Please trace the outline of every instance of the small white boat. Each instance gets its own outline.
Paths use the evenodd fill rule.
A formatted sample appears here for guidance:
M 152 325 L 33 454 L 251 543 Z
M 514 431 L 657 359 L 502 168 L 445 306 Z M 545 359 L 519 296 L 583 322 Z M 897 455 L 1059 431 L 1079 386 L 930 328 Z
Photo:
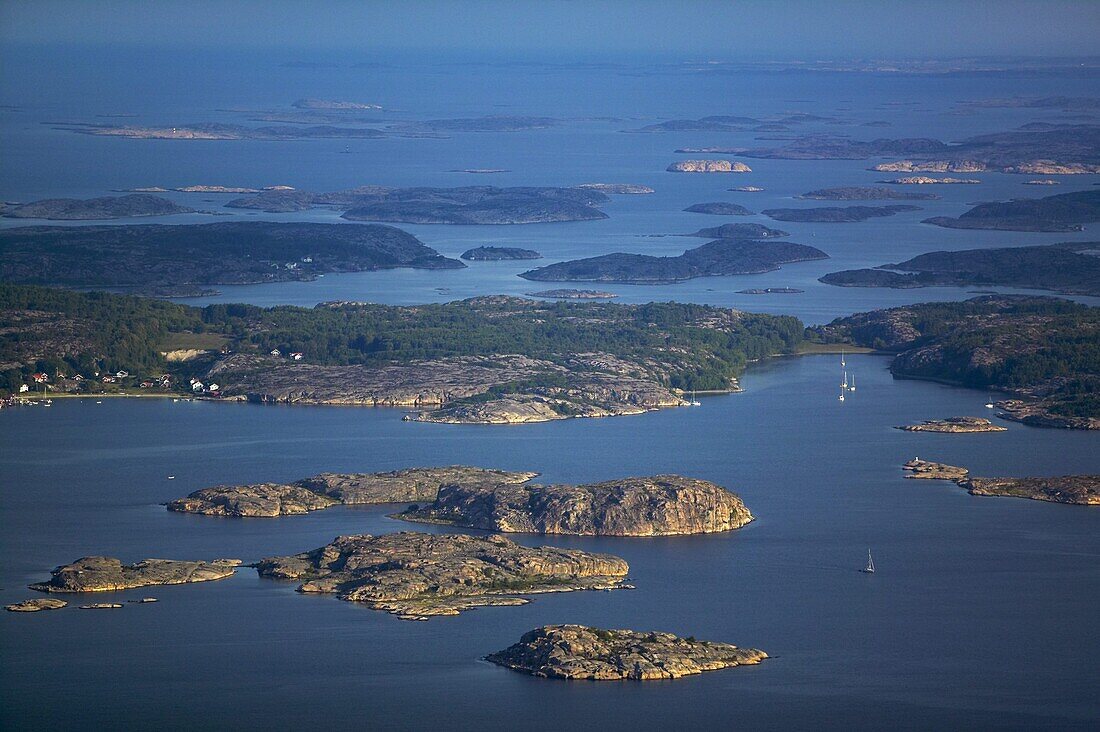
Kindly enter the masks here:
M 845 402 L 845 395 L 843 391 L 844 390 L 842 390 L 838 397 L 838 400 L 843 402 L 844 400 Z
M 842 368 L 846 367 L 845 356 L 844 350 L 842 348 L 841 351 L 841 362 Z
M 690 406 L 701 406 L 701 402 L 697 400 L 695 395 L 695 391 L 693 389 L 690 401 L 688 402 Z
M 868 550 L 867 563 L 865 567 L 859 571 L 870 574 L 875 573 L 875 569 L 872 558 L 871 553 L 869 548 Z
M 166 477 L 169 480 L 174 480 L 176 476 L 172 475 L 170 475 Z
M 102 404 L 102 401 L 100 400 L 98 400 L 94 403 L 98 404 Z
M 843 380 L 840 385 L 842 389 L 847 390 L 849 386 L 848 381 L 847 373 L 845 369 Z
M 849 387 L 849 391 L 853 392 L 856 391 L 856 386 L 855 382 L 854 373 L 852 376 L 851 383 Z

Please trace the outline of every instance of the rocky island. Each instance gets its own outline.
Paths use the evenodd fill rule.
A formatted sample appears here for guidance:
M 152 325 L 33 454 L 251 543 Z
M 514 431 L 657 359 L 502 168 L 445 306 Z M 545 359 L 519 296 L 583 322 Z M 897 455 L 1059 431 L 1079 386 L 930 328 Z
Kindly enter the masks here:
M 907 288 L 938 286 L 1004 286 L 1057 291 L 1064 294 L 1100 295 L 1100 258 L 1092 253 L 1098 245 L 1088 242 L 1068 242 L 1063 244 L 931 252 L 896 264 L 885 264 L 873 269 L 847 270 L 828 274 L 818 279 L 825 284 L 846 287 L 874 287 Z
M 503 532 L 554 534 L 622 536 L 665 536 L 721 532 L 740 528 L 754 519 L 738 496 L 713 483 L 676 475 L 659 475 L 648 477 L 626 478 L 585 485 L 540 485 L 527 482 L 507 484 L 443 484 L 431 505 L 411 509 L 397 516 L 402 519 Z
M 740 294 L 762 295 L 767 294 L 797 294 L 804 293 L 804 290 L 787 287 L 771 287 L 767 288 L 753 288 L 737 291 Z
M 525 293 L 529 296 L 555 299 L 578 300 L 611 299 L 618 297 L 615 293 L 597 290 L 566 288 L 561 288 Z
M 236 124 L 213 122 L 180 124 L 175 126 L 153 126 L 111 125 L 88 123 L 72 123 L 56 124 L 54 128 L 89 135 L 139 139 L 224 141 L 235 140 L 256 140 L 279 141 L 315 139 L 373 139 L 386 137 L 387 133 L 371 127 L 340 127 L 329 125 L 301 125 L 295 124 L 252 127 Z
M 904 425 L 897 428 L 905 431 L 920 432 L 953 433 L 973 433 L 1002 432 L 1008 429 L 993 423 L 988 419 L 966 416 L 940 419 L 925 420 L 918 424 Z
M 764 239 L 790 236 L 788 232 L 771 228 L 755 223 L 737 223 L 703 228 L 687 236 L 715 239 Z
M 928 185 L 943 184 L 947 185 L 968 184 L 980 184 L 982 180 L 974 179 L 965 179 L 950 177 L 936 178 L 925 176 L 908 176 L 884 180 L 880 182 L 896 185 Z
M 726 202 L 712 202 L 706 203 L 693 204 L 683 210 L 688 212 L 715 215 L 732 216 L 752 215 L 753 212 L 742 206 L 737 204 Z
M 800 199 L 821 200 L 931 200 L 940 198 L 937 194 L 905 191 L 879 186 L 850 186 L 848 187 L 827 188 L 810 191 L 799 196 Z
M 791 242 L 719 239 L 685 252 L 679 256 L 661 257 L 649 255 L 617 253 L 553 264 L 519 274 L 522 278 L 538 281 L 583 281 L 634 284 L 664 284 L 678 282 L 698 277 L 761 273 L 776 270 L 783 264 L 828 258 L 827 254 L 816 248 Z
M 332 543 L 301 555 L 266 558 L 255 565 L 260 577 L 301 582 L 298 592 L 332 594 L 345 601 L 359 602 L 408 620 L 426 620 L 434 616 L 455 615 L 478 606 L 514 606 L 528 603 L 527 594 L 623 588 L 628 569 L 627 562 L 615 556 L 551 547 L 528 548 L 500 536 L 439 535 L 403 532 L 378 536 L 364 535 L 337 537 Z
M 923 222 L 949 228 L 1042 232 L 1070 232 L 1083 230 L 1083 224 L 1100 221 L 1100 191 L 1093 190 L 1060 194 L 1038 199 L 1017 199 L 1007 202 L 993 202 L 980 204 L 956 218 L 948 217 L 935 217 L 927 219 Z
M 56 285 L 79 288 L 131 288 L 138 291 L 215 284 L 241 284 L 309 280 L 328 272 L 368 271 L 404 267 L 424 269 L 452 269 L 466 267 L 461 261 L 446 258 L 408 233 L 390 226 L 307 223 L 280 223 L 255 221 L 184 225 L 40 226 L 0 229 L 0 278 L 6 282 Z
M 161 197 L 145 194 L 133 194 L 123 196 L 86 199 L 75 199 L 69 198 L 47 199 L 21 204 L 8 204 L 0 206 L 0 215 L 11 218 L 24 218 L 54 220 L 101 220 L 121 218 L 161 216 L 194 212 L 194 209 L 181 206 Z
M 45 610 L 61 609 L 69 604 L 65 601 L 53 598 L 35 598 L 22 601 L 15 604 L 6 605 L 5 610 L 13 612 L 37 612 Z
M 904 468 L 914 473 L 906 477 L 950 480 L 968 491 L 971 495 L 1013 497 L 1076 505 L 1100 505 L 1100 475 L 1073 475 L 1067 476 L 1010 478 L 1002 477 L 988 478 L 970 476 L 968 469 L 915 459 L 905 464 Z
M 607 183 L 586 183 L 575 186 L 577 188 L 595 190 L 606 194 L 619 195 L 642 195 L 656 193 L 653 188 L 645 185 L 637 184 Z
M 523 635 L 518 643 L 485 657 L 490 662 L 539 677 L 560 679 L 631 680 L 673 679 L 704 672 L 758 663 L 768 657 L 763 651 L 743 648 L 728 644 L 686 639 L 667 633 L 610 630 L 574 625 L 552 625 L 538 628 Z
M 916 206 L 898 204 L 900 205 L 873 206 L 824 207 L 799 209 L 795 208 L 780 208 L 763 210 L 762 214 L 776 220 L 790 222 L 821 223 L 846 223 L 859 222 L 872 218 L 892 216 L 902 212 L 921 210 Z
M 669 172 L 692 173 L 746 173 L 751 172 L 751 168 L 744 163 L 725 160 L 686 160 L 670 164 L 665 170 Z
M 460 255 L 461 259 L 472 261 L 533 260 L 542 258 L 541 254 L 534 250 L 512 247 L 482 246 L 467 250 Z
M 90 556 L 81 558 L 52 570 L 50 579 L 46 582 L 29 585 L 32 590 L 55 593 L 73 593 L 115 591 L 155 585 L 171 585 L 219 580 L 231 576 L 240 564 L 239 560 L 219 559 L 212 562 L 148 559 L 129 565 L 123 565 L 119 559 L 100 556 Z
M 357 188 L 327 193 L 314 193 L 306 191 L 267 191 L 227 202 L 227 207 L 272 212 L 290 212 L 322 207 L 344 211 L 341 217 L 354 221 L 427 224 L 520 224 L 596 220 L 607 218 L 596 206 L 609 200 L 603 192 L 589 188 L 522 187 L 502 188 L 487 186 L 472 186 L 452 188 L 390 188 L 379 186 L 362 186 Z
M 1100 430 L 1100 364 L 1088 354 L 1100 352 L 1100 309 L 1049 297 L 995 295 L 978 297 L 958 303 L 927 303 L 856 314 L 808 331 L 825 342 L 852 343 L 895 354 L 889 368 L 896 378 L 924 379 L 985 390 L 1005 391 L 1015 398 L 1000 402 L 1000 417 L 1036 426 Z
M 273 517 L 306 513 L 339 504 L 354 505 L 434 501 L 441 485 L 496 484 L 522 483 L 535 477 L 538 473 L 526 472 L 520 473 L 464 466 L 451 466 L 436 468 L 413 468 L 381 473 L 324 473 L 289 484 L 270 483 L 230 486 L 223 485 L 201 489 L 167 504 L 168 511 L 217 516 L 246 517 Z

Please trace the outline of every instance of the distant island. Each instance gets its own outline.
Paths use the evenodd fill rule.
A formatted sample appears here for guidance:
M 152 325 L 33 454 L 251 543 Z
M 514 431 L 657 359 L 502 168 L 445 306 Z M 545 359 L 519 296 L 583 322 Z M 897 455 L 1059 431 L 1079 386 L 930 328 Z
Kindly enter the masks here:
M 634 284 L 668 284 L 698 277 L 761 273 L 776 270 L 783 264 L 828 258 L 827 254 L 816 248 L 791 242 L 720 239 L 689 250 L 678 256 L 661 257 L 649 255 L 617 253 L 553 264 L 519 274 L 523 278 L 536 281 L 583 281 Z
M 725 160 L 686 160 L 670 164 L 666 169 L 669 172 L 694 173 L 746 173 L 751 172 L 751 168 L 744 163 Z
M 1006 202 L 982 203 L 956 218 L 946 217 L 935 217 L 927 219 L 923 222 L 949 228 L 1044 232 L 1068 232 L 1084 230 L 1083 224 L 1100 221 L 1100 190 L 1089 190 L 1055 195 L 1037 199 L 1017 199 Z
M 450 484 L 442 486 L 432 504 L 410 509 L 396 516 L 405 520 L 441 524 L 503 532 L 550 534 L 625 536 L 662 536 L 722 532 L 740 528 L 754 519 L 739 497 L 714 483 L 675 475 L 659 475 L 650 477 L 625 478 L 586 485 L 540 485 L 528 482 L 503 484 Z
M 843 187 L 819 189 L 802 194 L 797 198 L 816 200 L 931 200 L 940 198 L 937 194 L 905 191 L 879 186 L 851 186 Z
M 1100 352 L 1100 309 L 1049 297 L 995 295 L 978 297 L 958 303 L 927 303 L 856 314 L 809 330 L 811 334 L 829 343 L 852 343 L 896 354 L 889 367 L 894 377 L 925 379 L 980 389 L 1006 392 L 1014 398 L 1000 402 L 1000 416 L 1030 425 L 1082 429 L 1100 429 L 1100 364 L 1092 354 Z
M 11 218 L 28 218 L 54 220 L 101 220 L 121 218 L 161 216 L 188 213 L 194 213 L 194 209 L 181 206 L 161 197 L 144 194 L 133 194 L 124 196 L 83 199 L 60 198 L 56 199 L 45 199 L 23 204 L 0 204 L 0 215 Z
M 966 490 L 972 495 L 1022 498 L 1067 504 L 1086 505 L 1100 505 L 1100 475 L 1075 475 L 1052 477 L 1002 477 L 988 478 L 971 476 L 966 468 L 915 459 L 904 464 L 904 469 L 914 473 L 906 477 L 950 480 Z
M 303 98 L 293 102 L 291 106 L 298 109 L 319 110 L 351 110 L 355 111 L 370 110 L 378 110 L 383 109 L 381 105 L 376 104 L 334 100 L 329 100 L 309 98 Z
M 374 139 L 386 137 L 387 133 L 371 127 L 341 127 L 330 125 L 279 125 L 256 127 L 225 123 L 206 122 L 164 126 L 109 125 L 88 123 L 55 124 L 56 128 L 88 135 L 141 139 L 222 141 L 235 140 L 276 140 L 331 139 Z
M 716 215 L 734 216 L 751 215 L 754 213 L 743 206 L 737 204 L 726 202 L 712 202 L 706 203 L 693 204 L 683 210 L 687 212 Z
M 741 648 L 728 644 L 681 638 L 668 633 L 610 630 L 574 625 L 542 626 L 524 634 L 516 644 L 486 657 L 489 662 L 538 677 L 559 679 L 612 680 L 632 680 L 636 681 L 674 679 L 699 673 L 744 665 L 755 665 L 769 656 L 761 650 Z
M 598 183 L 586 183 L 575 186 L 576 188 L 596 190 L 606 194 L 621 195 L 628 195 L 651 194 L 656 191 L 647 185 L 633 184 Z
M 482 246 L 465 251 L 460 255 L 461 259 L 472 261 L 528 260 L 541 259 L 542 255 L 538 252 L 533 250 L 513 247 Z
M 938 185 L 981 184 L 981 181 L 977 179 L 963 179 L 951 177 L 936 178 L 925 176 L 908 176 L 884 180 L 879 182 L 895 185 Z
M 805 208 L 780 208 L 763 210 L 762 214 L 776 220 L 790 222 L 823 223 L 846 223 L 859 222 L 872 218 L 893 216 L 898 213 L 917 210 L 921 208 L 917 206 L 899 204 L 884 206 L 860 206 Z
M 327 272 L 367 271 L 403 267 L 426 269 L 452 269 L 465 267 L 460 261 L 444 257 L 409 234 L 390 226 L 256 222 L 226 222 L 196 225 L 131 225 L 70 227 L 42 226 L 0 229 L 0 279 L 10 283 L 46 284 L 80 288 L 105 287 L 164 292 L 214 284 L 237 284 L 308 280 Z
M 619 296 L 614 293 L 604 291 L 583 289 L 561 288 L 563 289 L 552 289 L 526 293 L 528 296 L 556 299 L 590 300 L 593 299 L 612 299 Z
M 765 190 L 765 189 L 755 186 L 738 186 L 727 189 L 727 190 L 737 192 L 761 192 Z
M 314 193 L 306 191 L 270 191 L 229 201 L 226 207 L 274 212 L 302 211 L 317 207 L 333 208 L 344 211 L 342 218 L 354 221 L 427 224 L 519 224 L 595 220 L 608 218 L 595 206 L 609 200 L 605 194 L 595 189 L 542 187 L 500 188 L 489 186 L 474 186 L 451 188 L 389 188 L 378 186 L 363 186 L 358 188 L 328 193 Z
M 341 600 L 360 603 L 407 620 L 427 620 L 432 617 L 454 615 L 481 606 L 515 606 L 529 603 L 525 596 L 542 593 L 623 588 L 629 565 L 618 556 L 545 546 L 534 548 L 518 545 L 501 536 L 438 535 L 404 532 L 379 535 L 338 536 L 331 544 L 298 555 L 266 558 L 254 565 L 261 577 L 299 582 L 299 593 L 335 594 Z
M 882 172 L 977 172 L 992 170 L 1008 173 L 1036 175 L 1059 174 L 1087 174 L 1100 172 L 1100 125 L 1043 123 L 1032 123 L 1012 131 L 974 136 L 952 144 L 929 138 L 881 139 L 861 141 L 841 137 L 801 136 L 782 147 L 746 149 L 736 154 L 750 158 L 810 160 L 831 159 L 859 160 L 889 156 L 905 156 L 904 160 L 874 165 L 871 169 Z
M 804 290 L 786 287 L 771 287 L 767 288 L 753 288 L 737 291 L 737 294 L 749 294 L 753 295 L 776 294 L 802 294 Z
M 714 307 L 668 303 L 630 305 L 590 302 L 546 302 L 499 296 L 448 303 L 401 307 L 354 303 L 330 303 L 308 308 L 216 304 L 202 309 L 135 297 L 0 284 L 0 318 L 9 336 L 0 341 L 0 390 L 15 393 L 48 363 L 48 392 L 90 394 L 131 390 L 138 393 L 186 393 L 208 399 L 280 403 L 407 407 L 406 419 L 432 422 L 502 424 L 632 414 L 685 405 L 684 390 L 738 390 L 737 378 L 750 360 L 797 350 L 804 332 L 796 318 L 746 313 Z M 111 373 L 109 383 L 92 377 L 95 371 Z
M 767 227 L 763 225 L 754 223 L 738 223 L 734 224 L 723 224 L 716 227 L 709 227 L 701 229 L 688 236 L 716 239 L 762 239 L 784 237 L 789 236 L 788 232 Z
M 1052 245 L 930 252 L 896 264 L 886 264 L 874 269 L 849 270 L 831 273 L 818 279 L 825 284 L 847 287 L 874 287 L 907 288 L 937 286 L 1004 286 L 1055 291 L 1060 293 L 1100 296 L 1100 257 L 1094 252 L 1100 245 L 1094 242 L 1068 242 Z

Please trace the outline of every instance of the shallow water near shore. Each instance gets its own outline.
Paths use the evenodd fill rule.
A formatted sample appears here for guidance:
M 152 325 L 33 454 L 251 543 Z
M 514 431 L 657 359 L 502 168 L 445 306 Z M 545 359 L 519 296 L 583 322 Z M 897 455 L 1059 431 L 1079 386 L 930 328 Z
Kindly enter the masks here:
M 1085 507 L 970 496 L 951 483 L 903 480 L 900 464 L 914 455 L 964 465 L 984 476 L 1096 471 L 1100 434 L 1036 429 L 1007 422 L 1007 433 L 944 435 L 901 432 L 892 426 L 948 414 L 984 414 L 980 392 L 891 378 L 881 356 L 848 356 L 860 390 L 837 402 L 838 358 L 824 355 L 774 360 L 749 372 L 742 394 L 701 397 L 702 405 L 628 417 L 497 427 L 402 423 L 398 410 L 288 407 L 151 400 L 76 401 L 0 413 L 4 442 L 37 447 L 6 452 L 0 463 L 3 603 L 18 601 L 57 563 L 97 552 L 126 558 L 258 558 L 316 548 L 339 534 L 449 530 L 387 518 L 398 506 L 338 507 L 303 516 L 242 520 L 171 514 L 159 503 L 220 482 L 297 479 L 323 470 L 375 470 L 458 463 L 540 471 L 544 481 L 590 481 L 634 474 L 676 472 L 716 481 L 738 492 L 758 518 L 748 528 L 719 535 L 651 539 L 511 536 L 520 543 L 558 545 L 619 554 L 630 562 L 633 590 L 541 595 L 524 607 L 482 609 L 418 624 L 326 597 L 297 595 L 293 584 L 261 579 L 248 567 L 222 582 L 95 595 L 95 602 L 155 595 L 161 602 L 97 614 L 68 609 L 28 617 L 5 613 L 2 705 L 12 726 L 98 726 L 121 718 L 138 726 L 169 728 L 258 728 L 306 723 L 322 713 L 327 723 L 462 729 L 508 726 L 521 716 L 535 730 L 587 725 L 695 727 L 743 723 L 762 728 L 820 723 L 856 728 L 975 724 L 1006 727 L 1087 728 L 1100 712 L 1096 699 L 1082 691 L 1100 682 L 1094 662 L 1100 634 L 1087 620 L 1100 594 L 1100 515 Z M 765 649 L 773 658 L 757 666 L 660 683 L 576 683 L 533 679 L 479 661 L 537 625 L 560 622 L 662 630 Z M 870 547 L 880 570 L 872 577 L 858 572 Z

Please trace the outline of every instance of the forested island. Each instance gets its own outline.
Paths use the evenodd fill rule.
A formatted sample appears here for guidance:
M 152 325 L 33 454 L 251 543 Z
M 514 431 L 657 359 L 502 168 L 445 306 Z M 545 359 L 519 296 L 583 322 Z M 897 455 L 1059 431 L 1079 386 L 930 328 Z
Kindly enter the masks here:
M 538 281 L 573 281 L 636 284 L 668 284 L 698 277 L 761 273 L 776 270 L 783 264 L 828 258 L 827 254 L 816 248 L 791 242 L 725 239 L 719 239 L 687 251 L 680 255 L 662 257 L 649 255 L 618 253 L 552 264 L 522 273 L 522 278 Z
M 754 213 L 743 206 L 728 202 L 711 202 L 705 203 L 694 204 L 684 209 L 684 211 L 688 212 L 715 215 L 732 216 L 752 215 Z
M 542 258 L 541 254 L 534 250 L 512 247 L 482 246 L 467 250 L 460 255 L 461 259 L 472 261 L 533 260 Z
M 775 229 L 756 223 L 738 223 L 734 224 L 723 224 L 719 226 L 703 228 L 687 236 L 715 239 L 762 239 L 784 237 L 790 235 L 786 231 Z
M 1083 429 L 1100 429 L 1100 309 L 1050 297 L 984 296 L 956 303 L 928 303 L 856 314 L 809 330 L 815 337 L 830 343 L 852 343 L 896 354 L 889 368 L 896 377 L 934 380 L 978 389 L 1004 391 L 1015 398 L 999 402 L 1001 416 L 1031 425 Z
M 1056 291 L 1060 293 L 1100 296 L 1100 257 L 1095 253 L 1100 244 L 1093 242 L 1069 242 L 1053 245 L 930 252 L 896 264 L 886 264 L 874 269 L 847 270 L 828 274 L 819 279 L 826 284 L 847 287 L 873 287 L 906 288 L 937 286 L 1005 286 Z
M 607 218 L 596 206 L 609 200 L 603 192 L 594 188 L 525 187 L 503 188 L 488 186 L 473 186 L 450 188 L 391 188 L 379 186 L 364 186 L 326 194 L 297 190 L 273 190 L 232 200 L 225 205 L 232 208 L 280 212 L 302 211 L 317 207 L 326 207 L 343 211 L 342 218 L 354 221 L 429 224 L 516 224 L 595 220 Z
M 151 388 L 215 398 L 287 403 L 411 407 L 417 420 L 445 422 L 509 423 L 637 413 L 684 404 L 681 390 L 736 390 L 738 377 L 750 360 L 795 351 L 804 336 L 801 324 L 792 317 L 760 315 L 700 305 L 661 303 L 638 305 L 534 301 L 508 297 L 485 297 L 444 304 L 406 307 L 334 302 L 313 308 L 212 305 L 201 309 L 136 297 L 0 284 L 0 364 L 0 387 L 14 394 L 35 373 L 45 373 L 51 392 L 93 393 L 130 387 L 150 379 Z M 106 385 L 92 375 L 126 373 Z M 185 349 L 179 359 L 167 360 L 173 349 Z
M 822 207 L 814 208 L 780 208 L 763 210 L 762 214 L 776 220 L 788 222 L 824 223 L 847 223 L 858 222 L 873 218 L 892 216 L 902 212 L 921 210 L 918 206 L 898 204 L 897 205 L 877 206 Z
M 982 203 L 957 217 L 935 217 L 927 219 L 923 222 L 949 228 L 1044 232 L 1069 232 L 1083 230 L 1083 224 L 1100 221 L 1100 189 L 1060 194 L 1038 199 L 1016 199 L 1011 201 Z
M 42 226 L 0 229 L 0 278 L 5 282 L 81 287 L 131 288 L 136 291 L 188 291 L 198 285 L 263 283 L 312 279 L 322 273 L 374 270 L 407 267 L 426 269 L 454 269 L 466 266 L 460 261 L 444 257 L 408 233 L 390 226 L 260 222 L 255 221 L 184 225 Z
M 913 192 L 879 186 L 849 186 L 814 190 L 803 194 L 797 198 L 815 200 L 933 200 L 941 197 L 933 193 Z
M 61 198 L 40 200 L 22 204 L 0 204 L 0 215 L 11 218 L 24 218 L 54 220 L 103 220 L 120 218 L 161 216 L 195 212 L 190 208 L 180 206 L 164 198 L 152 195 L 137 193 L 125 196 L 84 199 Z

